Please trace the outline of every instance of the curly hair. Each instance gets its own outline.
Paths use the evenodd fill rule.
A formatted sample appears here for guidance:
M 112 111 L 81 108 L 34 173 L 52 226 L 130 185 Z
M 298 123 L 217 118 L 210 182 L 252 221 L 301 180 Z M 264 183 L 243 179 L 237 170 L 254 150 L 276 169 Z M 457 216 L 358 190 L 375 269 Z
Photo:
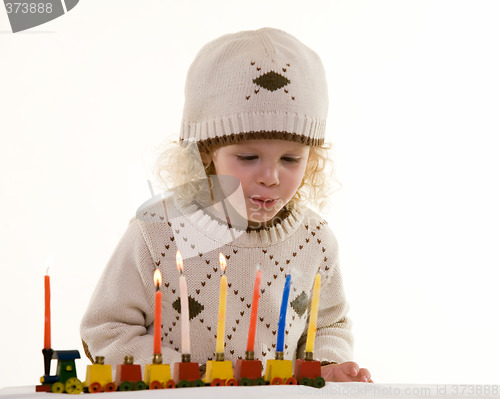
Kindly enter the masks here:
M 207 148 L 192 144 L 187 145 L 171 140 L 167 140 L 159 147 L 153 172 L 155 183 L 163 190 L 175 189 L 182 199 L 189 201 L 196 200 L 201 203 L 206 203 L 209 199 L 199 197 L 207 191 L 202 189 L 207 176 L 216 174 L 213 162 L 209 164 L 203 164 L 200 154 L 213 152 L 217 147 Z M 322 212 L 326 211 L 331 194 L 341 188 L 340 182 L 335 178 L 334 173 L 333 160 L 328 156 L 332 146 L 326 143 L 319 146 L 311 146 L 308 161 L 303 179 L 297 191 L 290 201 L 292 207 L 301 204 L 306 204 L 313 207 Z

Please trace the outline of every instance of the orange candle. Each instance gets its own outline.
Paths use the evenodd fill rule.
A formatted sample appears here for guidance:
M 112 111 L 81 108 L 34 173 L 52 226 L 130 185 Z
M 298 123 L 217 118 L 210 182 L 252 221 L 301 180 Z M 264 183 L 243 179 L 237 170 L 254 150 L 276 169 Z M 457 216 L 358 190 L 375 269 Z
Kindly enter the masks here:
M 45 310 L 44 333 L 44 349 L 51 349 L 51 328 L 50 305 L 50 277 L 48 274 L 48 268 L 44 279 L 45 297 Z
M 259 303 L 261 278 L 262 274 L 261 270 L 259 269 L 256 274 L 254 285 L 254 289 L 253 296 L 249 330 L 248 334 L 247 349 L 248 352 L 253 352 L 254 348 L 256 329 L 257 316 Z
M 162 300 L 162 294 L 160 290 L 161 282 L 161 274 L 159 270 L 160 269 L 156 269 L 154 275 L 154 283 L 156 287 L 155 302 L 155 308 L 154 331 L 154 354 L 162 354 L 161 347 L 161 322 Z

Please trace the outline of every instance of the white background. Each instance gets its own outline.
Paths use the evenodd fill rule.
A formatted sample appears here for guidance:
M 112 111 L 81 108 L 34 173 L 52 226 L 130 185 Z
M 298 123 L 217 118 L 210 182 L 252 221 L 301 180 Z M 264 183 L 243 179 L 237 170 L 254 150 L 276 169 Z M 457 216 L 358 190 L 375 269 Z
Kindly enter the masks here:
M 355 361 L 370 370 L 376 383 L 498 383 L 500 351 L 499 290 L 500 195 L 498 187 L 499 157 L 500 56 L 498 51 L 500 3 L 495 1 L 377 1 L 318 1 L 237 1 L 83 0 L 67 15 L 25 32 L 11 34 L 5 10 L 0 6 L 0 223 L 0 386 L 35 385 L 43 372 L 41 349 L 43 345 L 43 277 L 49 257 L 52 283 L 52 346 L 56 349 L 80 349 L 79 323 L 101 271 L 138 206 L 149 197 L 148 170 L 155 148 L 170 134 L 178 134 L 182 112 L 184 79 L 188 67 L 201 45 L 225 33 L 270 26 L 287 30 L 320 54 L 327 70 L 331 102 L 327 127 L 342 189 L 333 196 L 328 219 L 340 243 L 341 263 L 355 327 Z M 82 379 L 87 359 L 78 363 Z

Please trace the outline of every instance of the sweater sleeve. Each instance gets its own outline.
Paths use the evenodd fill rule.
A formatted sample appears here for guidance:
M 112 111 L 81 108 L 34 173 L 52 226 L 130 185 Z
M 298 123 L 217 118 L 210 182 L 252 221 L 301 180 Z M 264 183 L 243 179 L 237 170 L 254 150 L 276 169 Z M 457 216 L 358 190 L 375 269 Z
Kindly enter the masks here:
M 153 274 L 155 267 L 151 254 L 143 238 L 137 220 L 133 219 L 110 259 L 96 287 L 80 326 L 80 332 L 86 354 L 92 362 L 96 356 L 104 356 L 106 363 L 113 366 L 123 363 L 125 355 L 132 355 L 135 363 L 143 365 L 151 363 L 153 354 L 154 298 L 155 289 L 153 279 Z M 180 353 L 163 346 L 162 351 L 164 363 L 172 363 L 180 361 Z
M 353 337 L 351 331 L 352 324 L 347 315 L 349 307 L 345 297 L 340 269 L 338 265 L 338 246 L 337 241 L 331 230 L 325 228 L 327 236 L 323 238 L 329 242 L 329 250 L 326 257 L 327 261 L 320 272 L 322 275 L 322 282 L 317 323 L 317 330 L 315 339 L 314 356 L 315 360 L 341 363 L 352 360 Z M 299 341 L 298 345 L 297 358 L 304 358 L 308 324 L 306 324 L 305 330 Z

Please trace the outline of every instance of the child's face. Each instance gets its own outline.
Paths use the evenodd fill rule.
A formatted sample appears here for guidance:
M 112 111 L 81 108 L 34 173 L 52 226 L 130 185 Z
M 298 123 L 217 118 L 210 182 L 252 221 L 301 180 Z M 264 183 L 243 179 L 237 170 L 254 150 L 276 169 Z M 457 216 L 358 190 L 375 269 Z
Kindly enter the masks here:
M 247 219 L 251 227 L 258 227 L 262 224 L 273 219 L 295 194 L 303 179 L 309 155 L 309 146 L 303 144 L 281 140 L 251 140 L 231 145 L 224 146 L 214 151 L 211 155 L 217 175 L 233 175 L 240 180 L 242 187 Z

